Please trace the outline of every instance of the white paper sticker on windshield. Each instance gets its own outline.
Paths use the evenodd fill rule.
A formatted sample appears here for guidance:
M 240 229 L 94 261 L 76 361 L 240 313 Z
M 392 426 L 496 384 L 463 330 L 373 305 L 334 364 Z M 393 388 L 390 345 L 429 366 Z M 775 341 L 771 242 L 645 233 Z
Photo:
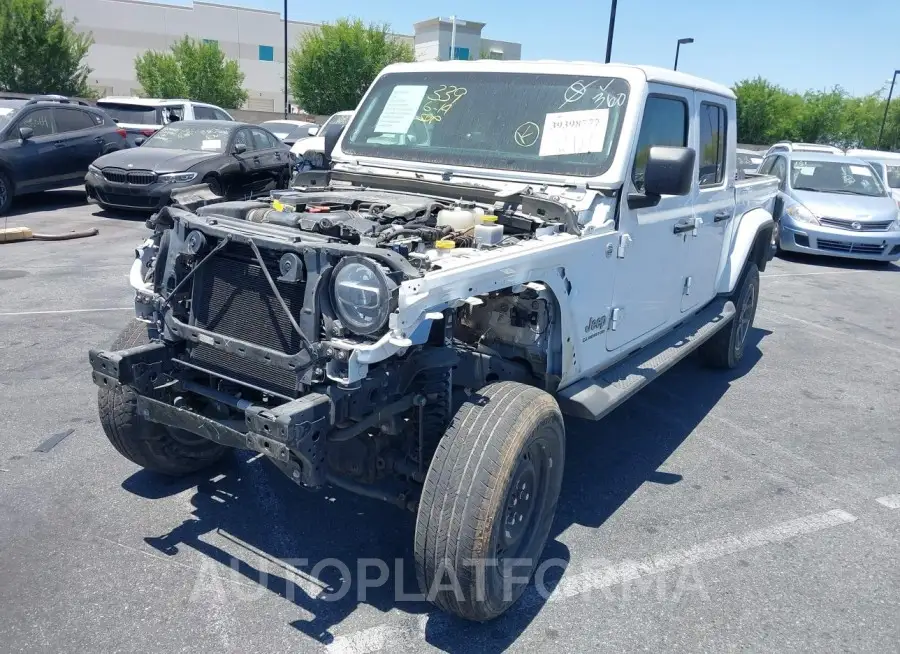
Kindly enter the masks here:
M 277 138 L 282 139 L 282 140 L 288 136 L 288 132 L 274 132 L 274 134 Z
M 428 85 L 415 85 L 413 86 L 396 86 L 388 99 L 374 128 L 374 132 L 402 134 L 407 133 L 418 111 L 424 97 L 428 89 Z
M 813 175 L 815 172 L 815 167 L 811 166 L 805 166 L 800 168 L 800 174 L 805 175 Z
M 850 171 L 853 175 L 868 176 L 873 176 L 871 171 L 867 166 L 849 165 Z
M 14 110 L 13 108 L 5 107 L 0 107 L 0 116 L 5 116 L 11 114 Z
M 210 140 L 203 140 L 201 146 L 201 150 L 219 150 L 221 147 L 221 140 L 217 139 Z
M 604 147 L 609 116 L 609 109 L 596 109 L 546 114 L 539 151 L 540 157 L 602 152 Z

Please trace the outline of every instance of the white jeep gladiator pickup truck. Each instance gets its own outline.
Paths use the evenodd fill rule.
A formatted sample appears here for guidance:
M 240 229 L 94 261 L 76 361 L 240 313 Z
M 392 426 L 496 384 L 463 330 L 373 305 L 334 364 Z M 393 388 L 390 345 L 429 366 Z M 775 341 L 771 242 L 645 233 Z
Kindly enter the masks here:
M 758 301 L 759 273 L 769 261 L 776 178 L 760 176 L 736 182 L 735 96 L 728 88 L 678 72 L 647 67 L 556 62 L 454 62 L 390 65 L 375 80 L 342 135 L 325 144 L 334 168 L 307 185 L 301 172 L 294 188 L 261 199 L 226 203 L 201 187 L 185 191 L 150 220 L 154 233 L 138 250 L 131 274 L 137 317 L 110 349 L 89 352 L 103 429 L 118 452 L 149 470 L 183 475 L 215 462 L 230 447 L 258 451 L 304 488 L 334 485 L 417 512 L 415 563 L 423 594 L 445 611 L 482 622 L 503 613 L 521 594 L 545 546 L 565 469 L 565 414 L 598 420 L 695 349 L 713 367 L 732 368 L 741 360 Z

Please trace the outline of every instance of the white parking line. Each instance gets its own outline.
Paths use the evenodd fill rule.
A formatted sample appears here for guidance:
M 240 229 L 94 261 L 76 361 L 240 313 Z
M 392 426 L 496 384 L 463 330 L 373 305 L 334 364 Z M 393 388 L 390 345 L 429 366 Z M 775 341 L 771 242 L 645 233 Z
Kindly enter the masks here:
M 875 501 L 890 509 L 900 509 L 900 494 L 894 494 L 874 499 Z
M 731 536 L 713 540 L 689 548 L 674 550 L 635 561 L 629 561 L 587 572 L 563 577 L 548 601 L 553 603 L 586 593 L 687 566 L 715 560 L 726 556 L 786 541 L 804 535 L 855 522 L 857 517 L 843 510 L 836 509 L 820 514 L 815 514 L 784 522 L 739 536 Z M 329 654 L 367 654 L 385 649 L 421 649 L 423 642 L 423 625 L 427 624 L 428 616 L 420 616 L 417 628 L 382 625 L 335 638 L 326 648 Z
M 844 332 L 824 326 L 814 322 L 792 316 L 784 313 L 766 309 L 758 309 L 758 312 L 769 314 L 774 316 L 793 321 L 815 328 L 824 332 L 828 332 L 836 335 L 844 339 L 852 339 L 870 345 L 888 350 L 900 354 L 900 349 L 881 343 L 860 337 Z
M 89 313 L 96 312 L 125 311 L 134 311 L 134 306 L 129 307 L 98 308 L 92 309 L 74 309 L 54 310 L 34 311 L 12 312 L 6 312 L 0 313 L 0 317 L 15 316 L 40 315 L 59 314 Z

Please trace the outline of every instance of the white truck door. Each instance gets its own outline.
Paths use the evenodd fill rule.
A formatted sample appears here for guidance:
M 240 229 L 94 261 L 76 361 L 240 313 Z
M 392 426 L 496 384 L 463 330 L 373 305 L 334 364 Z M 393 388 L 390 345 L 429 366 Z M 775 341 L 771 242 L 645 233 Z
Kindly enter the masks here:
M 640 192 L 643 187 L 643 172 L 651 146 L 688 146 L 690 117 L 693 113 L 693 90 L 656 84 L 650 84 L 634 154 L 634 161 L 631 178 L 624 184 L 619 221 L 620 240 L 617 255 L 614 294 L 606 342 L 607 350 L 614 351 L 633 342 L 661 325 L 673 322 L 680 317 L 679 305 L 683 281 L 685 238 L 676 226 L 693 220 L 693 197 L 689 194 L 685 196 L 663 196 L 655 207 L 632 209 L 628 207 L 627 196 L 629 192 Z
M 695 229 L 686 237 L 687 252 L 682 284 L 681 311 L 686 312 L 711 300 L 715 294 L 717 277 L 726 232 L 733 219 L 735 208 L 734 183 L 735 179 L 736 119 L 732 110 L 735 104 L 724 98 L 696 91 L 694 96 L 697 109 L 692 118 L 691 145 L 697 152 L 697 183 L 694 189 L 694 213 Z

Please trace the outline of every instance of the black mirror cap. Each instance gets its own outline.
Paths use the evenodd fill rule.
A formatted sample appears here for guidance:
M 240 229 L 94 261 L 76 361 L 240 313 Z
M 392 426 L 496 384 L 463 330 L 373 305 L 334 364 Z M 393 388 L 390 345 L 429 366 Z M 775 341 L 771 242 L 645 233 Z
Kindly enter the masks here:
M 234 145 L 234 153 L 239 155 L 245 152 L 246 152 L 247 148 L 246 144 L 242 143 L 239 143 Z
M 324 154 L 326 158 L 330 159 L 332 153 L 346 126 L 342 125 L 343 126 L 335 126 L 328 129 L 324 135 Z
M 650 148 L 649 156 L 645 171 L 644 188 L 645 194 L 658 196 L 667 195 L 683 196 L 689 194 L 693 183 L 696 154 L 695 149 L 684 147 L 675 147 L 655 146 Z
M 134 142 L 136 146 L 140 146 L 146 141 L 146 137 L 137 137 Z
M 31 139 L 33 136 L 33 129 L 28 127 L 20 127 L 19 130 L 19 135 L 22 141 Z

